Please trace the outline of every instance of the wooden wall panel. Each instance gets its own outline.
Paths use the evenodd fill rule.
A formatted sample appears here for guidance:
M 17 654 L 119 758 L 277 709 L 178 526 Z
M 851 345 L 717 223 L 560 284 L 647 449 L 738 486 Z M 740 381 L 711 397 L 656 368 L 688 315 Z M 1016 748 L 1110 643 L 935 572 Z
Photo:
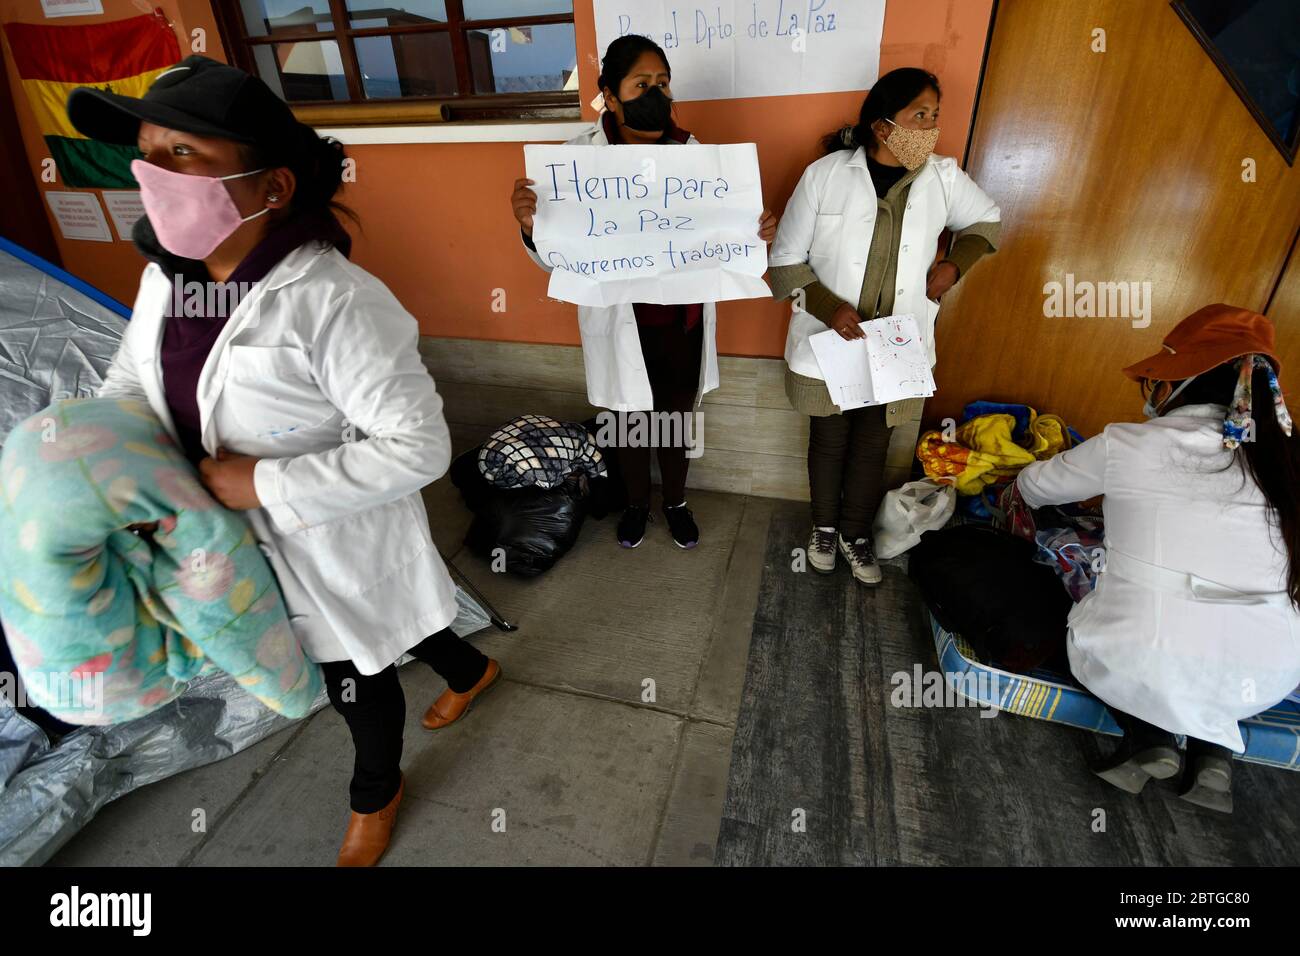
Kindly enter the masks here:
M 1166 0 L 1094 0 L 1088 3 L 999 0 L 967 170 L 1002 207 L 1003 244 L 945 298 L 938 328 L 937 393 L 925 410 L 928 423 L 958 412 L 967 401 L 980 398 L 1023 401 L 1063 416 L 1087 435 L 1111 421 L 1140 419 L 1141 398 L 1118 369 L 1158 349 L 1163 334 L 1188 313 L 1218 300 L 1263 311 L 1276 284 L 1300 221 L 1300 167 L 1289 168 Z M 1137 329 L 1125 318 L 1045 318 L 1043 285 L 1067 276 L 1094 282 L 1151 282 L 1151 325 Z M 1300 320 L 1295 308 L 1275 314 L 1283 347 L 1294 352 Z M 1106 52 L 1092 52 L 1093 30 L 1105 29 Z M 1242 162 L 1255 159 L 1256 182 L 1242 182 Z

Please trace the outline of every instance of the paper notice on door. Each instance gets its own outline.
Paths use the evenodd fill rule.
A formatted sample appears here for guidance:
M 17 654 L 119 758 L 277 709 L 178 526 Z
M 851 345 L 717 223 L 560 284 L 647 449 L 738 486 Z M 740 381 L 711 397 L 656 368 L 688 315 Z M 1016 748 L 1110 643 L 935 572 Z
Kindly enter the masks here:
M 935 387 L 926 351 L 914 318 L 909 314 L 885 317 L 859 323 L 866 336 L 860 339 L 845 340 L 833 329 L 812 335 L 809 340 L 833 401 L 842 411 L 907 399 L 932 396 Z

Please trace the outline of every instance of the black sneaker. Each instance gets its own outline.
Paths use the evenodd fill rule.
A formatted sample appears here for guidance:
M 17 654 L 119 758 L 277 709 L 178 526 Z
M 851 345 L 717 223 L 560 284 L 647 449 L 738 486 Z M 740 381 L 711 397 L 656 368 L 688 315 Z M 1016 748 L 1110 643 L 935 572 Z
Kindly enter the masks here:
M 635 548 L 642 542 L 649 517 L 649 507 L 631 505 L 625 509 L 617 527 L 617 537 L 622 546 L 628 548 Z
M 680 548 L 687 549 L 694 548 L 699 542 L 699 530 L 693 518 L 692 512 L 684 503 L 675 507 L 667 507 L 663 509 L 670 531 L 675 542 Z

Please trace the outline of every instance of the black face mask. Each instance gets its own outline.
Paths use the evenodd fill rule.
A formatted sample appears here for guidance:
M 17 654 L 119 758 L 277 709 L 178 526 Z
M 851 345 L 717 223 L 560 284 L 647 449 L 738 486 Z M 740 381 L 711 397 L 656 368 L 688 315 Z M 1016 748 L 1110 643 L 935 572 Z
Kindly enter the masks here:
M 624 125 L 635 130 L 647 132 L 664 131 L 670 128 L 672 101 L 663 91 L 661 87 L 654 86 L 635 99 L 623 101 Z

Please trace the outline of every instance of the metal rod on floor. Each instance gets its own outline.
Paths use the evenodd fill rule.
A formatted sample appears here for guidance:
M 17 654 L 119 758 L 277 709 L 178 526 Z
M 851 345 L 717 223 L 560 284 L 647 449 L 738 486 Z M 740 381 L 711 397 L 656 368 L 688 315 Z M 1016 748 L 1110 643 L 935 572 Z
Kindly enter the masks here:
M 491 623 L 499 629 L 508 632 L 518 630 L 518 625 L 505 621 L 490 602 L 486 599 L 450 559 L 444 556 L 444 562 L 471 595 L 489 614 Z

